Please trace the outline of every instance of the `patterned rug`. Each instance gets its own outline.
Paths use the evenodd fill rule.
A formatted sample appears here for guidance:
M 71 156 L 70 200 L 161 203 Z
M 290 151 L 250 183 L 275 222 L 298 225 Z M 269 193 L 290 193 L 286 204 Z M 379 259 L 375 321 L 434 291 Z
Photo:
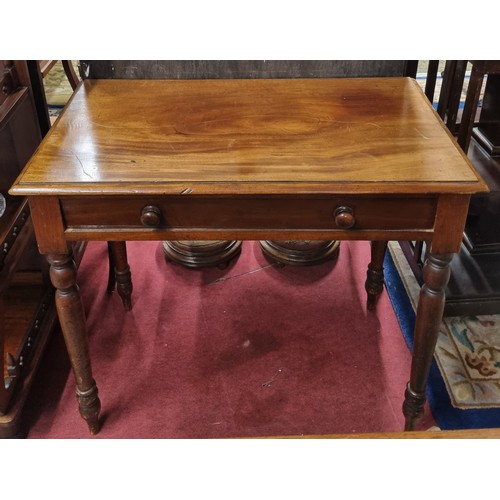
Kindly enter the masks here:
M 49 109 L 52 107 L 58 108 L 62 107 L 66 104 L 73 93 L 73 90 L 67 78 L 61 61 L 57 61 L 43 80 L 46 99 Z M 72 61 L 73 66 L 78 75 L 78 70 L 76 61 Z
M 442 429 L 491 427 L 500 426 L 500 315 L 486 315 L 482 316 L 446 317 L 442 322 L 435 353 L 435 365 L 432 370 L 428 396 L 435 419 Z M 405 337 L 411 348 L 416 307 L 419 291 L 419 286 L 398 243 L 391 241 L 386 262 L 387 274 L 386 285 Z

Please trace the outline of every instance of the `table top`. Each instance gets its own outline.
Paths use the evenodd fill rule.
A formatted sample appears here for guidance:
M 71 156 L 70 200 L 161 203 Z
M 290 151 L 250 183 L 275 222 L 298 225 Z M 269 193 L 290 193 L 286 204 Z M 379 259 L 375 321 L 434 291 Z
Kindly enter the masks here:
M 223 194 L 279 194 L 378 193 L 383 194 L 474 193 L 488 189 L 433 109 L 415 80 L 408 78 L 216 80 L 85 80 L 78 88 L 67 106 L 11 189 L 11 194 L 28 195 L 152 194 L 156 195 L 188 193 L 192 195 Z

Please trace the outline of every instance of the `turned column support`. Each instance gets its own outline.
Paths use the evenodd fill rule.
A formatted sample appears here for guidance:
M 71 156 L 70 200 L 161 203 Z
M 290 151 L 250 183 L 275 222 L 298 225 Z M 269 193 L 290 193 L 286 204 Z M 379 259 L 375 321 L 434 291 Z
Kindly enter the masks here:
M 365 284 L 365 289 L 367 293 L 367 310 L 374 310 L 378 299 L 383 290 L 384 280 L 384 270 L 383 265 L 388 243 L 387 241 L 371 241 L 371 261 L 368 266 L 367 277 Z
M 340 241 L 334 240 L 327 241 L 319 240 L 262 240 L 258 242 L 262 251 L 266 257 L 280 264 L 286 265 L 303 266 L 320 264 L 329 260 L 334 260 L 338 258 L 340 247 Z
M 76 395 L 81 416 L 85 419 L 92 434 L 96 434 L 99 430 L 100 426 L 99 422 L 100 404 L 97 387 L 92 375 L 84 309 L 78 287 L 76 283 L 76 266 L 70 254 L 51 254 L 46 257 L 50 265 L 50 276 L 52 283 L 56 289 L 55 300 L 61 327 L 76 382 Z
M 446 254 L 429 254 L 424 266 L 423 273 L 424 283 L 421 289 L 417 310 L 417 318 L 415 328 L 413 353 L 410 380 L 407 386 L 403 406 L 403 411 L 405 418 L 405 430 L 409 431 L 414 430 L 418 421 L 423 416 L 426 397 L 425 390 L 440 327 L 442 320 L 445 302 L 445 289 L 450 276 L 450 263 L 454 254 L 448 253 Z
M 132 309 L 132 304 L 131 297 L 133 289 L 130 267 L 128 263 L 126 246 L 126 242 L 122 241 L 116 241 L 112 242 L 108 242 L 109 270 L 108 284 L 107 289 L 108 293 L 112 293 L 116 283 L 116 288 L 119 295 L 121 297 L 124 309 L 128 311 Z

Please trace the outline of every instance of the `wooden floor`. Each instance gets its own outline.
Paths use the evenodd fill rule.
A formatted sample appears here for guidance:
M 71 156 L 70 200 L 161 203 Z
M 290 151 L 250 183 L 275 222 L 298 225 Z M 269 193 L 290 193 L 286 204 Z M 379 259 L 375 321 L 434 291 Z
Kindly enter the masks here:
M 496 439 L 500 438 L 500 428 L 493 428 L 489 429 L 473 429 L 446 431 L 442 431 L 438 429 L 433 429 L 425 431 L 400 432 L 355 434 L 317 435 L 280 437 L 282 438 L 305 439 Z

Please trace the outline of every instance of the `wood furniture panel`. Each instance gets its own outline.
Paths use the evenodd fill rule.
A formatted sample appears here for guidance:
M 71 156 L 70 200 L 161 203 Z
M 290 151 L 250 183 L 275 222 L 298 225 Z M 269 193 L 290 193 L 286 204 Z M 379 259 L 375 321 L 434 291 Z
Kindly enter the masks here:
M 88 78 L 99 79 L 115 78 L 122 79 L 202 79 L 280 78 L 341 77 L 406 76 L 417 69 L 408 61 L 357 61 L 353 60 L 321 61 L 284 61 L 273 60 L 269 61 L 81 61 Z M 191 267 L 203 267 L 210 265 L 227 266 L 230 260 L 240 253 L 241 241 L 215 241 L 202 244 L 196 241 L 179 241 L 173 240 L 162 243 L 167 261 L 173 261 Z M 273 260 L 284 264 L 305 265 L 314 264 L 338 257 L 340 242 L 304 241 L 281 241 L 263 240 L 259 243 L 265 255 Z
M 60 322 L 72 363 L 80 412 L 93 434 L 100 430 L 100 403 L 92 373 L 83 308 L 77 284 L 77 270 L 67 249 L 68 242 L 85 240 L 120 241 L 128 240 L 297 239 L 361 239 L 373 241 L 366 283 L 368 309 L 373 309 L 382 290 L 384 253 L 388 239 L 424 239 L 431 242 L 417 314 L 412 365 L 403 405 L 407 431 L 415 428 L 424 408 L 425 388 L 444 305 L 444 289 L 449 278 L 449 262 L 460 247 L 470 196 L 488 189 L 439 118 L 414 80 L 407 78 L 321 79 L 155 81 L 85 80 L 10 191 L 14 195 L 28 196 L 39 249 L 48 259 Z M 90 213 L 89 206 L 101 208 Z
M 243 231 L 308 230 L 312 232 L 341 230 L 334 212 L 339 207 L 350 207 L 354 217 L 350 232 L 365 231 L 383 228 L 390 230 L 432 230 L 438 196 L 418 197 L 394 197 L 390 199 L 380 196 L 298 196 L 280 195 L 264 196 L 243 195 L 235 202 L 232 196 L 180 196 L 172 195 L 168 197 L 152 196 L 138 196 L 124 206 L 123 197 L 102 197 L 97 200 L 92 197 L 82 200 L 78 197 L 61 197 L 62 209 L 65 215 L 66 231 L 76 239 L 81 239 L 80 233 L 94 232 L 96 224 L 103 231 L 121 226 L 124 231 L 133 230 L 148 236 L 152 226 L 157 231 L 188 232 L 201 227 L 212 232 L 223 231 Z M 399 213 L 395 212 L 404 203 L 405 210 Z M 229 206 L 233 207 L 233 212 L 226 211 Z M 273 212 L 274 216 L 270 218 L 268 212 Z
M 480 96 L 483 82 L 485 75 L 492 74 L 500 74 L 500 61 L 482 61 L 475 60 L 471 61 L 472 67 L 469 85 L 466 98 L 461 122 L 458 134 L 458 142 L 464 151 L 468 151 L 472 135 L 472 131 L 476 122 L 475 118 L 477 113 L 478 103 Z
M 476 127 L 472 129 L 472 134 L 485 149 L 490 156 L 500 157 L 500 63 L 498 73 L 492 73 L 488 75 L 483 97 L 480 116 Z
M 273 436 L 269 439 L 484 439 L 500 439 L 500 428 L 483 428 L 481 429 L 451 430 L 435 430 L 404 432 L 365 433 L 355 434 L 310 435 L 292 436 Z
M 56 318 L 52 287 L 48 278 L 48 268 L 45 262 L 39 258 L 30 217 L 29 207 L 25 198 L 9 196 L 8 190 L 39 144 L 42 137 L 34 100 L 34 84 L 30 77 L 27 61 L 0 61 L 0 73 L 2 93 L 0 93 L 0 193 L 5 203 L 5 211 L 0 217 L 0 312 L 2 320 L 0 324 L 0 362 L 2 377 L 0 388 L 0 437 L 12 437 L 21 433 L 22 415 L 29 389 L 45 345 Z

